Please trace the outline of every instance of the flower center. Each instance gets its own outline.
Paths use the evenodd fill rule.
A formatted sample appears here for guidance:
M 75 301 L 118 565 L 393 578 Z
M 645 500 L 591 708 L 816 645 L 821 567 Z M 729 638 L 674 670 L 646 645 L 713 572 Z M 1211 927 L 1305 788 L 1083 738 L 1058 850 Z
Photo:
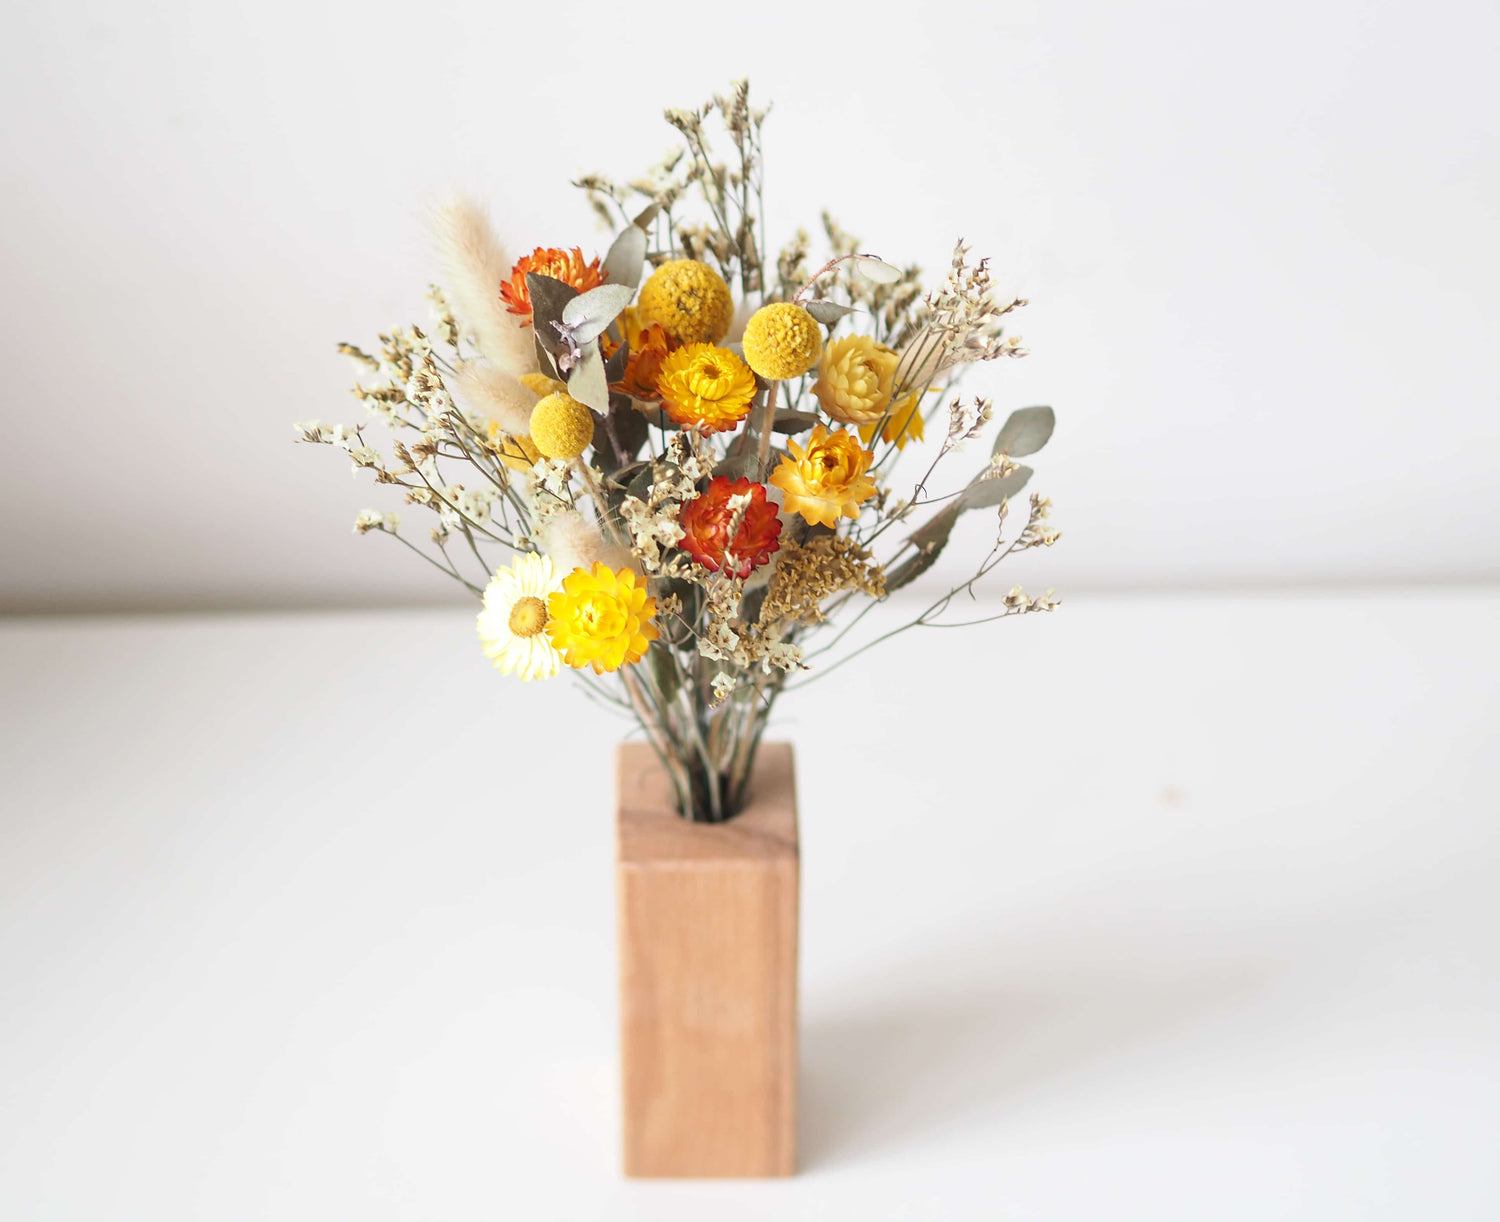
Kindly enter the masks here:
M 530 638 L 541 632 L 546 624 L 548 616 L 546 605 L 540 598 L 533 596 L 523 596 L 514 604 L 508 620 L 508 627 L 515 636 L 523 638 Z

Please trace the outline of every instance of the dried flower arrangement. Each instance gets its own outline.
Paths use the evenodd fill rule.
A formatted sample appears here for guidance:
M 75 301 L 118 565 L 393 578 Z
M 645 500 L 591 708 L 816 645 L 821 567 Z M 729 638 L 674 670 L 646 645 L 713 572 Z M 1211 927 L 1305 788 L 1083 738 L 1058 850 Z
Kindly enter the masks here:
M 1015 460 L 1040 450 L 1054 429 L 1050 407 L 1014 411 L 994 438 L 988 463 L 953 493 L 927 491 L 941 460 L 979 438 L 993 416 L 989 398 L 953 396 L 958 380 L 977 363 L 1026 354 L 1003 322 L 1024 300 L 996 301 L 987 267 L 958 242 L 944 282 L 924 295 L 918 272 L 867 253 L 824 213 L 831 258 L 809 273 L 810 236 L 801 230 L 770 263 L 760 222 L 764 110 L 752 109 L 744 81 L 698 109 L 666 112 L 684 144 L 645 176 L 622 186 L 595 175 L 575 183 L 616 236 L 602 262 L 574 249 L 539 248 L 512 261 L 475 205 L 457 201 L 437 211 L 434 231 L 448 290 L 430 289 L 436 325 L 382 334 L 379 356 L 340 345 L 374 383 L 353 391 L 394 436 L 388 456 L 367 443 L 364 425 L 298 424 L 298 440 L 330 444 L 439 518 L 424 548 L 400 533 L 397 513 L 364 510 L 354 530 L 390 535 L 483 600 L 477 626 L 484 652 L 500 671 L 531 681 L 570 672 L 593 697 L 634 714 L 672 780 L 684 816 L 721 822 L 740 808 L 756 750 L 777 697 L 910 627 L 955 625 L 944 613 L 1009 555 L 1055 542 L 1047 500 L 1032 493 L 1024 525 L 1006 541 L 1008 506 L 1033 473 Z M 934 565 L 961 513 L 988 508 L 1000 519 L 994 545 L 967 581 L 942 593 L 912 620 L 838 656 L 850 632 L 877 603 Z M 1031 598 L 1015 587 L 987 620 L 1055 608 L 1052 595 Z M 907 452 L 924 453 L 923 473 L 899 496 L 896 469 Z M 728 165 L 714 159 L 708 128 L 715 117 L 733 149 Z

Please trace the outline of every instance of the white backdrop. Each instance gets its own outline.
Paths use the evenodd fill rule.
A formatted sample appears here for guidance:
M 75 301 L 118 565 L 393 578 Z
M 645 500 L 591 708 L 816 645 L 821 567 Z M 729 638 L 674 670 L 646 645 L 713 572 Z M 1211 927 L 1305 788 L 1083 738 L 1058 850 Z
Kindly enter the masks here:
M 200 3 L 10 5 L 0 49 L 5 469 L 0 606 L 11 610 L 421 602 L 455 595 L 386 539 L 351 537 L 354 511 L 381 500 L 332 453 L 291 445 L 291 420 L 355 418 L 349 371 L 332 344 L 425 317 L 424 206 L 446 186 L 468 186 L 487 199 L 513 245 L 604 243 L 568 178 L 590 169 L 628 177 L 671 143 L 661 108 L 695 103 L 743 72 L 777 105 L 767 128 L 769 217 L 776 243 L 825 204 L 873 250 L 937 268 L 960 233 L 1033 303 L 1018 327 L 1035 354 L 975 380 L 1003 408 L 1052 402 L 1062 421 L 1034 484 L 1053 496 L 1065 540 L 1046 560 L 1048 583 L 1069 588 L 1257 582 L 1476 579 L 1500 576 L 1500 480 L 1495 479 L 1499 157 L 1493 65 L 1500 15 L 1494 5 L 1331 2 L 1237 6 L 1182 4 L 728 5 Z

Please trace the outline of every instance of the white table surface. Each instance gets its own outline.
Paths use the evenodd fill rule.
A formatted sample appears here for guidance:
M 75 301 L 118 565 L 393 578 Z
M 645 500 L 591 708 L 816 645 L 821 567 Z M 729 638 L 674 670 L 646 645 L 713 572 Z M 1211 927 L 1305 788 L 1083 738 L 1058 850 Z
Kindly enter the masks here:
M 1500 1215 L 1500 718 L 1496 671 L 1500 592 L 1399 595 L 1076 599 L 1058 615 L 909 639 L 906 645 L 847 669 L 786 704 L 781 733 L 797 741 L 804 841 L 802 1174 L 783 1182 L 629 1183 L 619 1177 L 611 851 L 611 750 L 621 728 L 562 682 L 522 688 L 485 668 L 463 612 L 0 623 L 0 1218 L 10 1222 L 459 1219 L 1188 1219 L 1492 1219 Z

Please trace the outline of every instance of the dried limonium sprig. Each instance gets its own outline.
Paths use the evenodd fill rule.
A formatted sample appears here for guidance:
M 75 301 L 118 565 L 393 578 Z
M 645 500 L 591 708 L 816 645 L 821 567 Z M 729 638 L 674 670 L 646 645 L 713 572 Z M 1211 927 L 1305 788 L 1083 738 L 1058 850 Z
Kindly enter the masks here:
M 607 247 L 503 245 L 482 210 L 462 199 L 440 205 L 432 216 L 442 284 L 429 287 L 430 321 L 391 329 L 372 348 L 338 345 L 354 365 L 365 424 L 297 424 L 296 440 L 343 449 L 354 472 L 395 488 L 400 504 L 431 513 L 429 530 L 408 535 L 393 507 L 363 509 L 354 532 L 389 537 L 483 600 L 477 624 L 484 653 L 500 671 L 531 681 L 568 673 L 590 698 L 632 716 L 659 756 L 686 816 L 721 821 L 741 808 L 758 745 L 777 700 L 903 632 L 1053 610 L 1058 600 L 1013 589 L 976 604 L 986 577 L 1010 555 L 1055 544 L 1048 499 L 1033 492 L 1019 532 L 1007 523 L 1033 472 L 1021 460 L 1043 448 L 1055 423 L 1050 407 L 1013 411 L 996 432 L 986 461 L 966 479 L 950 480 L 948 459 L 990 435 L 994 398 L 961 392 L 959 383 L 982 363 L 1026 353 L 1004 326 L 1024 300 L 996 295 L 989 264 L 959 242 L 939 284 L 925 288 L 920 268 L 881 257 L 824 211 L 819 224 L 768 247 L 762 207 L 764 109 L 740 80 L 699 106 L 665 112 L 677 141 L 656 164 L 623 177 L 593 173 L 575 180 L 610 237 Z M 895 627 L 861 629 L 890 598 L 933 571 L 963 514 L 990 509 L 995 541 L 970 574 Z

